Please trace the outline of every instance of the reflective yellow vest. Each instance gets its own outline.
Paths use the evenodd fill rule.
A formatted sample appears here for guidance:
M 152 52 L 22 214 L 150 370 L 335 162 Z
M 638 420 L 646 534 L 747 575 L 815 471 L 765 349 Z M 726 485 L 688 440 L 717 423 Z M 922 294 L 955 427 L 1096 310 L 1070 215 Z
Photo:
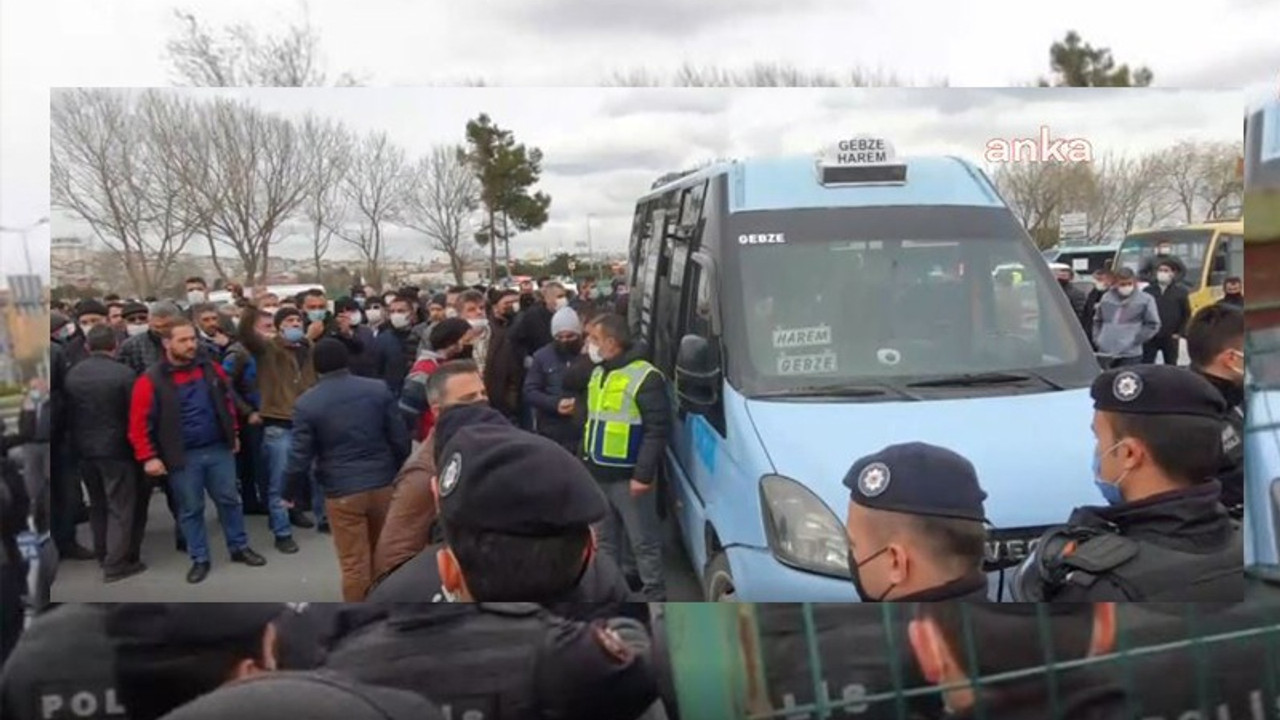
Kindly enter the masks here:
M 641 415 L 636 399 L 637 392 L 649 374 L 658 371 L 650 362 L 638 359 L 623 367 L 606 373 L 603 367 L 598 366 L 593 370 L 588 389 L 588 413 L 583 442 L 584 456 L 595 465 L 614 467 L 631 467 L 635 465 L 643 436 Z

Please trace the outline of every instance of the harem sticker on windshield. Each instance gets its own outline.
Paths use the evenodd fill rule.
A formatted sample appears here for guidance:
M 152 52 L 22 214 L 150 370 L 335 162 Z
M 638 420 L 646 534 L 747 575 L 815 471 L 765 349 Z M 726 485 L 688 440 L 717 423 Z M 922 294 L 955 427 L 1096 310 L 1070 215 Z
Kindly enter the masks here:
M 820 353 L 799 355 L 782 355 L 777 358 L 777 370 L 780 375 L 826 374 L 838 372 L 837 354 L 829 349 Z
M 773 348 L 782 349 L 830 345 L 832 342 L 830 326 L 825 325 L 820 326 L 785 329 L 780 327 L 773 330 Z

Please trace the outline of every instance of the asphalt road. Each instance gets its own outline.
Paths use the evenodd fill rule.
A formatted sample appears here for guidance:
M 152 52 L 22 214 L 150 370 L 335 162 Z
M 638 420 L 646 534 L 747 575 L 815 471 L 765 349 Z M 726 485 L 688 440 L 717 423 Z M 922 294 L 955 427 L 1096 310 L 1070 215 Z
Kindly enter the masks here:
M 268 565 L 254 568 L 230 562 L 219 523 L 211 502 L 207 506 L 206 521 L 213 566 L 207 580 L 197 585 L 188 584 L 184 578 L 191 564 L 187 556 L 174 550 L 174 522 L 168 512 L 163 495 L 157 492 L 152 499 L 142 555 L 148 571 L 109 585 L 102 583 L 100 570 L 94 561 L 66 561 L 61 564 L 53 589 L 54 602 L 127 602 L 156 601 L 187 602 L 341 602 L 339 571 L 331 536 L 296 528 L 294 536 L 301 550 L 292 556 L 275 551 L 265 516 L 250 516 L 245 519 L 252 547 L 267 559 Z M 673 532 L 667 532 L 668 601 L 698 601 L 703 600 L 694 573 Z M 80 542 L 87 547 L 92 546 L 88 523 L 79 526 Z

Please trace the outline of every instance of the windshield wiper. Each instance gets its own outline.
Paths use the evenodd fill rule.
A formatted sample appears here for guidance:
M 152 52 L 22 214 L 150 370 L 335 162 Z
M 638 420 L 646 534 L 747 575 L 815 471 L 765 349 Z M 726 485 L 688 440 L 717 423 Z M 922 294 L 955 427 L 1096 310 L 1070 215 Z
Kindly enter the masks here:
M 885 384 L 869 385 L 833 384 L 824 386 L 807 386 L 767 391 L 753 394 L 751 398 L 820 397 L 848 397 L 855 398 L 893 395 L 910 400 L 922 400 L 919 396 L 896 387 Z
M 1041 379 L 1028 374 L 998 373 L 974 373 L 970 374 L 960 374 L 907 383 L 907 387 L 965 387 L 985 385 L 998 385 L 1019 383 L 1034 379 Z

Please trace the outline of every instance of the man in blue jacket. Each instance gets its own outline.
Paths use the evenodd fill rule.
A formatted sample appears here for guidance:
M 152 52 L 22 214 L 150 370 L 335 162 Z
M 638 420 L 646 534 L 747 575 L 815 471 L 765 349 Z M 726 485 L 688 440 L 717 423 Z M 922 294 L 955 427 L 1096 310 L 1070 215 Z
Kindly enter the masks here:
M 551 320 L 551 330 L 554 340 L 534 353 L 523 387 L 524 400 L 534 411 L 538 433 L 556 442 L 576 455 L 581 451 L 582 428 L 575 420 L 576 400 L 572 394 L 565 391 L 563 382 L 565 371 L 581 356 L 583 346 L 582 329 L 578 314 L 571 308 L 566 307 L 556 311 Z
M 332 338 L 324 338 L 313 349 L 313 361 L 320 380 L 297 400 L 294 407 L 292 443 L 286 473 L 286 503 L 300 497 L 314 460 L 317 483 L 322 490 L 341 569 L 344 602 L 361 602 L 373 581 L 372 541 L 380 535 L 392 494 L 392 483 L 401 465 L 410 455 L 410 438 L 395 397 L 382 381 L 357 377 L 351 373 L 349 352 L 344 344 Z

